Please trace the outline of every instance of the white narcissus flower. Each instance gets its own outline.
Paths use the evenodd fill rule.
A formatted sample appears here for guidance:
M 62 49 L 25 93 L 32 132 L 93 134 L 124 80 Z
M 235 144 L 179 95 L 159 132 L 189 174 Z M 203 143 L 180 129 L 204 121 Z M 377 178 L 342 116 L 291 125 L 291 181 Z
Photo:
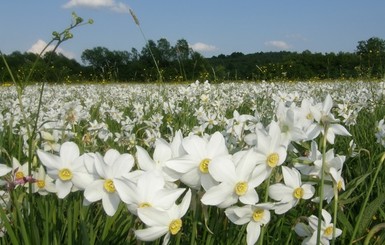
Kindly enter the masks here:
M 55 189 L 57 190 L 57 194 L 59 198 L 63 198 L 67 196 L 72 190 L 82 189 L 82 190 L 92 182 L 94 178 L 87 170 L 85 166 L 84 159 L 84 155 L 80 156 L 79 148 L 75 143 L 71 142 L 66 142 L 61 145 L 59 156 L 39 150 L 37 150 L 37 154 L 42 163 L 47 169 L 47 174 L 55 180 Z
M 14 178 L 15 183 L 21 183 L 25 182 L 22 180 L 28 176 L 28 163 L 24 163 L 22 166 L 20 163 L 17 159 L 13 157 L 12 162 L 12 167 Z
M 261 231 L 261 226 L 266 225 L 270 220 L 271 215 L 269 210 L 271 206 L 267 204 L 258 204 L 254 205 L 246 205 L 241 207 L 235 206 L 227 208 L 225 211 L 226 216 L 230 219 L 230 221 L 237 225 L 243 225 L 247 223 L 246 229 L 247 233 L 246 241 L 248 245 L 252 245 L 257 242 Z
M 175 189 L 166 189 L 165 187 L 166 183 L 162 175 L 158 171 L 153 170 L 148 172 L 143 173 L 138 179 L 136 183 L 130 182 L 125 182 L 126 187 L 121 189 L 123 189 L 121 197 L 122 201 L 126 203 L 129 211 L 137 216 L 137 209 L 151 207 L 162 210 L 166 210 L 170 208 L 185 190 L 181 188 Z
M 301 244 L 306 245 L 310 245 L 317 244 L 318 217 L 311 215 L 308 219 L 309 225 L 303 224 L 305 223 L 300 223 L 296 224 L 294 231 L 300 236 L 305 238 Z M 320 240 L 320 244 L 325 245 L 329 245 L 329 241 L 333 239 L 333 230 L 335 229 L 335 237 L 342 235 L 342 230 L 334 227 L 333 223 L 331 223 L 331 215 L 327 211 L 323 209 L 322 212 L 322 216 L 323 220 L 321 221 Z
M 48 132 L 44 131 L 40 131 L 42 139 L 44 140 L 42 146 L 43 146 L 43 150 L 48 152 L 51 151 L 58 152 L 60 149 L 60 145 L 58 142 L 59 138 L 58 134 L 60 133 L 56 130 L 54 130 L 52 134 Z
M 182 202 L 178 205 L 174 204 L 170 209 L 166 210 L 159 210 L 155 208 L 151 207 L 138 209 L 138 215 L 142 222 L 148 226 L 144 229 L 134 231 L 136 236 L 139 240 L 146 241 L 153 241 L 164 235 L 166 236 L 163 239 L 163 244 L 168 244 L 171 235 L 176 235 L 181 230 L 183 225 L 182 218 L 186 213 L 189 207 L 191 200 L 191 190 L 189 189 L 183 198 Z
M 277 122 L 272 121 L 269 126 L 268 132 L 260 130 L 257 131 L 257 144 L 254 148 L 257 154 L 255 159 L 257 164 L 253 173 L 254 175 L 258 175 L 260 179 L 264 180 L 268 178 L 275 167 L 282 165 L 286 158 L 287 154 L 287 147 L 282 140 L 281 135 L 281 131 L 279 127 Z
M 155 143 L 155 147 L 153 155 L 153 160 L 150 156 L 146 150 L 140 146 L 136 146 L 136 156 L 139 168 L 145 171 L 150 171 L 154 170 L 160 172 L 164 178 L 168 182 L 173 182 L 177 180 L 178 174 L 174 171 L 166 166 L 166 162 L 172 158 L 174 154 L 172 146 L 163 139 L 156 139 Z
M 211 161 L 220 156 L 229 156 L 224 137 L 219 131 L 210 136 L 209 140 L 196 135 L 192 135 L 183 139 L 182 143 L 183 147 L 187 154 L 178 158 L 172 159 L 167 162 L 166 166 L 180 174 L 180 180 L 193 189 L 200 189 L 201 185 L 206 190 L 217 184 L 210 174 L 208 168 Z
M 335 237 L 337 237 L 341 235 L 342 234 L 342 230 L 338 228 L 335 228 L 333 223 L 331 223 L 332 219 L 330 214 L 325 210 L 323 208 L 322 212 L 322 216 L 323 220 L 321 222 L 321 231 L 320 244 L 325 245 L 329 245 L 329 241 L 333 239 L 333 230 L 335 229 Z M 312 235 L 306 244 L 316 244 L 317 240 L 318 219 L 319 218 L 314 215 L 313 215 L 308 218 L 309 224 L 309 226 L 313 231 Z
M 282 171 L 284 182 L 286 184 L 279 183 L 271 185 L 268 190 L 269 196 L 273 199 L 280 202 L 275 204 L 274 209 L 276 214 L 282 214 L 288 211 L 293 207 L 297 205 L 301 199 L 309 199 L 315 194 L 315 189 L 312 185 L 308 184 L 302 184 L 301 180 L 301 176 L 297 169 L 290 169 L 289 167 L 283 166 Z
M 92 182 L 85 188 L 84 196 L 88 202 L 95 202 L 101 200 L 104 209 L 108 216 L 112 216 L 116 213 L 121 199 L 120 194 L 124 192 L 124 188 L 116 187 L 124 185 L 120 182 L 124 182 L 123 175 L 130 172 L 134 164 L 134 159 L 132 155 L 126 153 L 121 155 L 117 150 L 111 149 L 106 152 L 104 158 L 98 153 L 94 154 L 94 170 L 90 171 L 96 172 L 99 177 Z
M 307 136 L 301 127 L 302 126 L 300 122 L 298 121 L 300 120 L 296 114 L 300 114 L 294 110 L 298 108 L 294 107 L 286 107 L 284 103 L 282 102 L 277 106 L 276 116 L 278 123 L 279 126 L 281 130 L 281 138 L 284 145 L 288 145 L 292 141 L 297 142 L 303 140 L 305 140 Z
M 49 193 L 54 193 L 56 192 L 54 180 L 46 174 L 45 170 L 43 166 L 44 165 L 40 165 L 38 170 L 37 172 L 33 172 L 33 178 L 35 181 L 32 185 L 32 193 L 36 193 L 37 192 L 41 195 L 46 195 Z
M 214 205 L 223 208 L 229 207 L 239 201 L 245 204 L 255 204 L 260 200 L 255 189 L 263 180 L 256 178 L 251 174 L 255 166 L 255 158 L 256 154 L 254 150 L 252 149 L 243 154 L 238 163 L 234 163 L 231 159 L 224 157 L 218 157 L 213 160 L 212 161 L 209 166 L 209 171 L 215 180 L 219 182 L 219 184 L 209 189 L 201 198 L 201 202 L 206 205 Z
M 339 124 L 338 125 L 339 120 L 335 118 L 331 111 L 333 104 L 332 97 L 328 94 L 322 104 L 318 104 L 310 109 L 313 115 L 316 122 L 309 126 L 306 132 L 309 138 L 309 139 L 313 139 L 317 137 L 321 132 L 324 136 L 325 134 L 326 127 L 327 129 L 325 137 L 330 144 L 334 144 L 335 135 L 350 136 L 352 135 L 347 131 L 345 127 Z

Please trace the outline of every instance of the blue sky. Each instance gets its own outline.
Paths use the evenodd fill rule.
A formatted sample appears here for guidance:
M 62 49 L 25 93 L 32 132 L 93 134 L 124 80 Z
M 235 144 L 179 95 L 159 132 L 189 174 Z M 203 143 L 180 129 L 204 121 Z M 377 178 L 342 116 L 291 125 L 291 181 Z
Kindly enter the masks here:
M 50 41 L 52 31 L 61 31 L 70 24 L 72 11 L 86 20 L 90 18 L 94 19 L 94 24 L 80 27 L 73 32 L 74 38 L 64 43 L 59 50 L 66 56 L 80 60 L 81 53 L 86 49 L 91 49 L 98 46 L 106 47 L 110 50 L 130 51 L 133 47 L 139 50 L 146 44 L 139 29 L 128 12 L 130 8 L 134 11 L 147 38 L 156 41 L 161 38 L 166 38 L 173 46 L 178 39 L 186 39 L 192 48 L 207 57 L 235 52 L 251 53 L 283 50 L 301 52 L 305 50 L 324 53 L 335 52 L 354 52 L 358 42 L 376 36 L 385 40 L 385 0 L 379 0 L 285 0 L 242 0 L 238 1 L 222 0 L 157 0 L 64 0 L 60 1 L 50 0 L 3 0 L 0 4 L 0 51 L 6 54 L 16 51 L 36 51 L 46 42 Z

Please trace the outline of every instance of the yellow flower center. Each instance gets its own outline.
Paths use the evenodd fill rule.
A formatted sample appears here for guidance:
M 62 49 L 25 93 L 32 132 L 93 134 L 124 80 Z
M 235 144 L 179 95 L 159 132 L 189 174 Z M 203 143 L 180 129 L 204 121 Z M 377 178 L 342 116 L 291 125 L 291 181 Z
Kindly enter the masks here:
M 61 180 L 66 181 L 71 180 L 73 176 L 71 170 L 67 169 L 69 168 L 64 168 L 60 170 L 59 169 L 59 173 L 58 175 Z
M 104 188 L 107 192 L 112 193 L 116 191 L 113 181 L 114 180 L 108 179 L 107 178 L 104 182 Z
M 24 173 L 20 171 L 17 171 L 15 174 L 15 176 L 16 180 L 20 180 L 24 178 Z
M 248 188 L 248 183 L 246 182 L 238 182 L 235 187 L 235 192 L 238 196 L 242 196 L 243 195 L 247 192 Z
M 41 189 L 45 187 L 45 181 L 43 180 L 37 180 L 36 185 L 37 183 L 38 188 L 40 188 Z
M 307 113 L 306 119 L 311 120 L 315 119 L 314 118 L 312 114 L 310 112 L 308 115 Z
M 264 210 L 262 209 L 258 209 L 254 210 L 254 211 L 252 215 L 253 220 L 256 222 L 260 221 L 263 218 L 264 214 Z
M 182 226 L 182 220 L 180 219 L 174 219 L 176 220 L 172 220 L 169 226 L 169 230 L 172 235 L 173 235 L 177 234 L 180 230 Z
M 276 153 L 271 153 L 267 158 L 266 162 L 268 166 L 270 166 L 272 168 L 276 166 L 278 164 L 279 160 L 279 155 Z
M 144 203 L 139 204 L 139 208 L 145 208 L 153 206 L 151 204 L 147 202 L 142 202 Z
M 208 166 L 211 160 L 207 158 L 206 158 L 202 160 L 199 165 L 199 169 L 201 172 L 202 173 L 206 173 L 204 174 L 208 173 Z
M 333 226 L 329 226 L 325 229 L 324 234 L 326 236 L 331 236 L 333 233 Z
M 303 188 L 299 187 L 295 189 L 293 193 L 293 196 L 297 199 L 301 199 L 303 197 L 304 193 L 304 192 Z
M 339 180 L 337 184 L 337 190 L 340 191 L 342 190 L 343 184 L 341 180 Z

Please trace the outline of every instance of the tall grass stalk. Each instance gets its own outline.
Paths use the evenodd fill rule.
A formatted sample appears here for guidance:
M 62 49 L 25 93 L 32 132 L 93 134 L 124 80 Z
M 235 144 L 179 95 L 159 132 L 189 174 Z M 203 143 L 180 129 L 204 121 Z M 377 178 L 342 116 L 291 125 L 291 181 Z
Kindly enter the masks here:
M 374 186 L 377 180 L 378 175 L 382 169 L 383 164 L 385 160 L 385 153 L 382 153 L 382 155 L 378 163 L 378 165 L 374 176 L 372 180 L 368 190 L 367 190 L 365 198 L 363 203 L 361 207 L 360 206 L 360 211 L 356 221 L 355 224 L 356 224 L 354 228 L 353 233 L 351 237 L 351 239 L 349 243 L 350 245 L 354 243 L 355 239 L 355 237 L 357 233 L 363 217 L 364 212 L 366 208 L 371 194 Z
M 132 17 L 135 23 L 138 27 L 140 31 L 143 38 L 144 39 L 149 51 L 155 65 L 157 70 L 158 76 L 158 78 L 159 82 L 163 82 L 163 77 L 159 68 L 158 63 L 156 60 L 151 48 L 149 42 L 144 33 L 141 27 L 139 20 L 136 15 L 132 9 L 129 9 L 130 14 Z
M 51 54 L 54 53 L 61 44 L 73 37 L 71 30 L 83 24 L 92 24 L 93 20 L 89 20 L 87 23 L 83 23 L 83 19 L 72 12 L 72 22 L 69 27 L 60 32 L 55 31 L 52 33 L 53 37 L 46 45 L 37 56 L 25 80 L 16 80 L 10 67 L 3 54 L 1 52 L 2 59 L 10 75 L 11 79 L 15 86 L 17 91 L 17 97 L 21 113 L 27 133 L 27 138 L 28 152 L 27 157 L 28 171 L 28 175 L 32 177 L 32 165 L 35 154 L 35 150 L 37 138 L 38 126 L 45 85 L 44 79 L 41 84 L 40 91 L 38 99 L 38 103 L 34 120 L 27 117 L 26 108 L 23 101 L 24 90 L 25 86 L 29 84 L 35 71 L 37 65 L 48 48 L 55 42 L 56 42 Z M 20 234 L 23 239 L 23 244 L 36 244 L 40 243 L 40 239 L 35 230 L 38 224 L 36 222 L 36 211 L 34 207 L 36 203 L 32 191 L 32 183 L 28 182 L 28 187 L 27 204 L 23 199 L 21 204 L 25 203 L 22 208 L 19 202 L 20 197 L 17 196 L 17 192 L 13 190 L 10 190 L 11 199 L 16 211 L 14 214 L 20 229 Z M 9 226 L 7 231 L 14 229 L 14 226 Z M 48 65 L 50 62 L 52 55 L 50 55 L 48 59 Z M 22 150 L 22 141 L 19 149 Z M 29 229 L 25 229 L 28 224 Z

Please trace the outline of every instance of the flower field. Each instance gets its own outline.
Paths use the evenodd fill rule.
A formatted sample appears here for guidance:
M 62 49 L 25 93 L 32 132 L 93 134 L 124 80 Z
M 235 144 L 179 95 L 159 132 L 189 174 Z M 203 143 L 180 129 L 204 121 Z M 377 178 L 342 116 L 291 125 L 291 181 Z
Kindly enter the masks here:
M 353 81 L 315 82 L 253 82 L 212 84 L 198 81 L 190 84 L 131 84 L 37 85 L 24 87 L 0 86 L 0 146 L 1 210 L 0 214 L 1 244 L 148 244 L 266 244 L 385 244 L 385 209 L 385 176 L 383 170 L 385 139 L 385 82 Z

